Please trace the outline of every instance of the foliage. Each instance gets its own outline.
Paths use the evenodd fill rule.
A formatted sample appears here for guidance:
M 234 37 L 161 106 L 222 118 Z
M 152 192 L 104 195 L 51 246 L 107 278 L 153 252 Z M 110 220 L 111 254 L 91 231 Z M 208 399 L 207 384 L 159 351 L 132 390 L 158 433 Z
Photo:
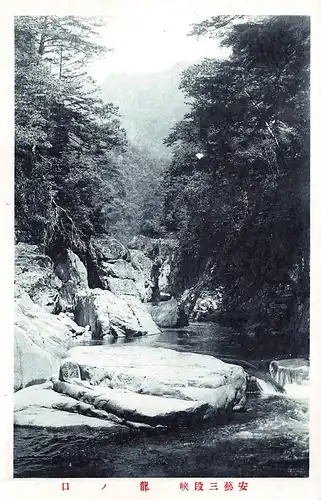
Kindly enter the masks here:
M 110 213 L 116 209 L 121 190 L 120 175 L 110 156 L 110 151 L 122 151 L 126 144 L 125 132 L 120 126 L 117 110 L 111 103 L 106 104 L 101 100 L 96 87 L 84 70 L 84 65 L 96 55 L 101 54 L 103 49 L 92 41 L 97 29 L 101 23 L 89 18 L 47 16 L 33 17 L 22 16 L 15 19 L 15 151 L 16 229 L 17 237 L 43 244 L 49 252 L 59 247 L 69 246 L 82 249 L 94 231 L 108 230 L 109 219 L 106 215 L 106 205 Z
M 224 306 L 246 322 L 262 322 L 276 329 L 285 328 L 295 304 L 308 296 L 309 278 L 309 56 L 310 31 L 309 19 L 305 17 L 286 16 L 253 18 L 241 16 L 217 16 L 193 28 L 193 35 L 221 36 L 221 44 L 230 48 L 230 57 L 224 60 L 206 59 L 186 70 L 182 78 L 181 87 L 191 105 L 191 110 L 173 129 L 166 142 L 173 150 L 173 160 L 167 174 L 166 215 L 167 227 L 178 232 L 180 243 L 175 280 L 179 291 L 189 287 L 205 272 L 211 277 L 213 288 L 221 286 L 225 289 Z M 197 152 L 203 155 L 199 160 L 196 156 Z
M 153 156 L 145 149 L 129 144 L 128 149 L 115 157 L 115 162 L 121 166 L 121 177 L 124 188 L 121 209 L 111 224 L 111 229 L 116 237 L 127 243 L 131 240 L 133 236 L 140 234 L 151 237 L 160 237 L 164 232 L 164 228 L 162 222 L 164 197 L 163 174 L 168 164 L 166 159 L 158 158 Z

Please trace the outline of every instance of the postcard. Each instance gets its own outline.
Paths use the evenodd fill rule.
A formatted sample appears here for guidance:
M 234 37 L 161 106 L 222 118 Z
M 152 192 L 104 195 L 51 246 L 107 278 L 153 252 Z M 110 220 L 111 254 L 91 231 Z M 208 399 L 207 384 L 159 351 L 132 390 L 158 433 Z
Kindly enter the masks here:
M 0 489 L 5 499 L 28 495 L 44 498 L 99 496 L 133 498 L 195 497 L 297 498 L 320 499 L 320 428 L 318 309 L 318 240 L 320 175 L 318 171 L 318 11 L 316 2 L 215 3 L 210 1 L 113 0 L 93 3 L 17 3 L 3 10 L 2 157 L 5 172 L 1 189 L 4 323 L 2 334 L 2 456 Z

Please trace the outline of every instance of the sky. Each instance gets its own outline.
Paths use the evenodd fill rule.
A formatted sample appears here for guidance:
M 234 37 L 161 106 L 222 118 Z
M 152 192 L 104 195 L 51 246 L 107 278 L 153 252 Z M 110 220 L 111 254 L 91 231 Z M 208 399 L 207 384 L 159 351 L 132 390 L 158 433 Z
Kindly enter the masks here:
M 202 38 L 198 40 L 194 37 L 187 37 L 191 24 L 199 22 L 215 14 L 212 6 L 202 0 L 198 2 L 191 2 L 182 9 L 180 2 L 171 5 L 166 2 L 149 4 L 139 2 L 127 3 L 126 8 L 114 8 L 112 13 L 106 20 L 108 27 L 101 30 L 101 43 L 114 49 L 114 53 L 109 53 L 102 59 L 91 65 L 90 72 L 98 81 L 103 81 L 106 76 L 111 73 L 147 73 L 167 70 L 177 62 L 197 60 L 202 57 L 220 57 L 224 52 L 218 47 L 218 42 L 212 39 Z

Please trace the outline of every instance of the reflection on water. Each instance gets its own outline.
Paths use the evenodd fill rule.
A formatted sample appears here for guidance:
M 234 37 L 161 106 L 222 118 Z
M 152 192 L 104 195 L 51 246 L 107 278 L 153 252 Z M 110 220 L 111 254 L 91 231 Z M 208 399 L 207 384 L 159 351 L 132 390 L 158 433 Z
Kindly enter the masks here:
M 129 437 L 119 436 L 107 437 L 101 429 L 89 431 L 17 428 L 15 432 L 15 477 L 250 477 L 306 477 L 308 473 L 308 401 L 305 387 L 296 387 L 295 396 L 281 394 L 250 396 L 243 410 L 232 415 L 229 420 L 215 427 L 208 425 L 193 430 L 181 429 L 175 432 L 156 434 L 134 433 Z M 185 329 L 168 330 L 159 335 L 129 340 L 125 339 L 81 342 L 81 345 L 105 344 L 108 349 L 115 343 L 130 343 L 172 348 L 192 352 L 214 355 L 226 361 L 236 359 L 246 361 L 250 366 L 266 370 L 270 359 L 258 359 L 257 353 L 249 351 L 237 334 L 214 324 L 193 324 Z

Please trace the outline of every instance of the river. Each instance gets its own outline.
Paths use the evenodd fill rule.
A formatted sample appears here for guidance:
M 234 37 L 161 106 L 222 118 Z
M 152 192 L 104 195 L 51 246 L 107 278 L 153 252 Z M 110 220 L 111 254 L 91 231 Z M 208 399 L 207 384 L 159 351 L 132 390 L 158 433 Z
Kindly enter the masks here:
M 309 427 L 308 400 L 301 387 L 292 385 L 291 396 L 267 390 L 266 393 L 248 395 L 245 408 L 215 427 L 208 425 L 191 430 L 159 434 L 133 433 L 130 437 L 119 435 L 105 437 L 103 430 L 90 429 L 90 431 L 46 429 L 16 427 L 14 435 L 14 477 L 103 477 L 216 477 L 307 477 L 309 472 Z M 125 339 L 82 342 L 82 345 L 105 344 L 107 350 L 122 342 L 162 347 L 213 355 L 227 362 L 235 360 L 248 363 L 265 373 L 271 359 L 277 359 L 279 353 L 268 353 L 265 359 L 254 350 L 245 345 L 242 338 L 231 330 L 212 323 L 194 324 L 182 329 L 169 329 L 157 336 L 148 336 L 131 340 Z

